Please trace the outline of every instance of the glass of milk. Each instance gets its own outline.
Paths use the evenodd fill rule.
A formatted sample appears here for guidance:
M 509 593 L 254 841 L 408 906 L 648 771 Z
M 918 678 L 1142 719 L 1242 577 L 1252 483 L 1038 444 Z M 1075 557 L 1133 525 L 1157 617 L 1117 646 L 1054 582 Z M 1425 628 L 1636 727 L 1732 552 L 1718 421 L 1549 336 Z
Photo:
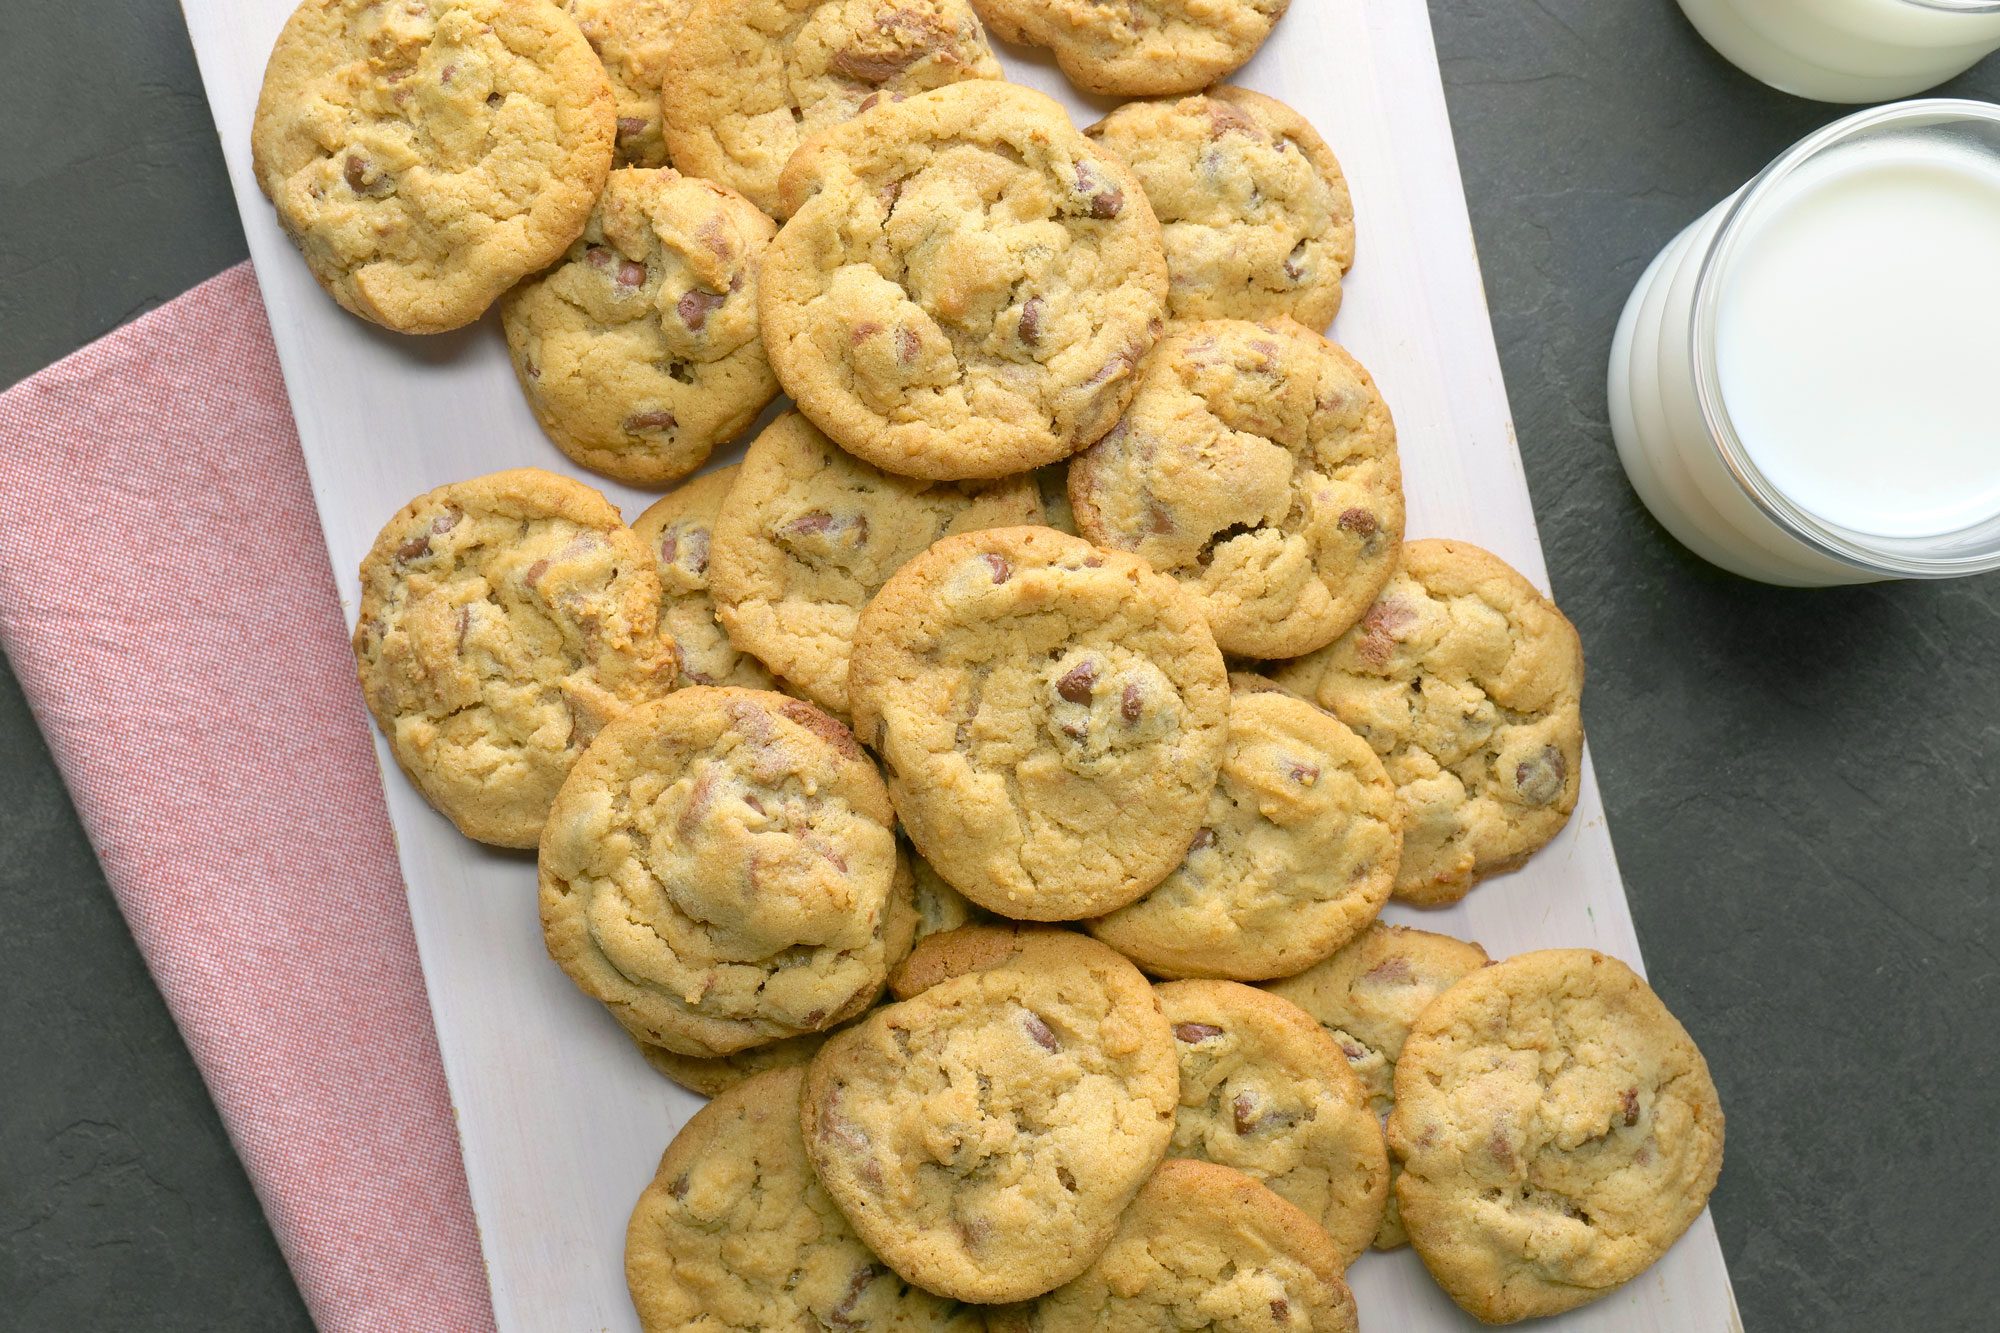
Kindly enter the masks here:
M 1902 577 L 1949 577 L 2000 568 L 2000 106 L 1935 98 L 1857 112 L 1800 142 L 1669 244 L 1641 277 L 1617 326 L 1608 377 L 1611 424 L 1622 462 L 1640 497 L 1673 536 L 1712 564 L 1778 585 L 1826 585 Z
M 1954 77 L 2000 46 L 2000 0 L 1679 0 L 1690 21 L 1721 54 L 1748 73 L 1784 91 L 1819 100 L 1839 102 L 1875 102 L 1910 96 Z

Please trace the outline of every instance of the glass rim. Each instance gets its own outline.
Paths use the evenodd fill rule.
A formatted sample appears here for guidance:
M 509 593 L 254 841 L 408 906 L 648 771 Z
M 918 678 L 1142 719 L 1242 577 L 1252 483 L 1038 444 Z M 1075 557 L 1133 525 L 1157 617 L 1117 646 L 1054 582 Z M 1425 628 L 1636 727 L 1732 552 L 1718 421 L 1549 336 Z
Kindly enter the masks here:
M 1917 8 L 1947 13 L 1982 14 L 2000 14 L 2000 0 L 1900 0 L 1903 4 Z
M 1702 260 L 1696 278 L 1688 333 L 1698 408 L 1720 459 L 1746 497 L 1782 530 L 1823 556 L 1871 574 L 1911 578 L 1945 578 L 2000 569 L 2000 519 L 1987 549 L 1937 552 L 1921 550 L 1921 544 L 1953 535 L 1912 539 L 1863 534 L 1824 520 L 1791 499 L 1759 469 L 1748 453 L 1725 406 L 1716 346 L 1717 314 L 1723 278 L 1751 222 L 1761 217 L 1775 188 L 1804 163 L 1867 132 L 1902 123 L 1927 126 L 1977 119 L 2000 129 L 2000 105 L 1962 98 L 1923 98 L 1894 103 L 1852 113 L 1797 141 L 1748 182 L 1729 203 Z M 2000 2 L 1987 7 L 2000 13 Z

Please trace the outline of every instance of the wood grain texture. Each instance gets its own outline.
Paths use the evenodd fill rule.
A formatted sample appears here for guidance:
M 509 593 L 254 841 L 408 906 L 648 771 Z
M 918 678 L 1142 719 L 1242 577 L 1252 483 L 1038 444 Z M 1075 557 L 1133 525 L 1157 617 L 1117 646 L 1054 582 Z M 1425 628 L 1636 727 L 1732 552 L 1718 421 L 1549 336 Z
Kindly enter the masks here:
M 423 803 L 377 746 L 502 1330 L 635 1329 L 619 1266 L 625 1217 L 667 1139 L 699 1104 L 646 1069 L 619 1029 L 559 973 L 541 949 L 531 859 L 472 846 Z M 1238 81 L 1292 103 L 1318 127 L 1340 157 L 1356 197 L 1358 260 L 1334 334 L 1371 368 L 1399 420 L 1412 536 L 1459 536 L 1491 548 L 1544 588 L 1548 585 L 1489 324 L 1426 12 L 1416 3 L 1329 4 L 1300 2 Z M 495 321 L 421 341 L 386 333 L 346 316 L 315 286 L 249 175 L 248 130 L 266 55 L 290 8 L 289 0 L 187 0 L 186 13 L 273 327 L 343 600 L 352 615 L 357 563 L 382 522 L 412 495 L 447 481 L 518 464 L 576 471 L 541 437 L 515 387 Z M 1489 883 L 1446 912 L 1389 914 L 1480 940 L 1496 956 L 1548 945 L 1589 945 L 1639 963 L 1637 944 L 1587 758 L 1582 797 L 1569 829 L 1521 872 Z M 1706 1213 L 1663 1262 L 1619 1294 L 1548 1324 L 1570 1333 L 1709 1333 L 1738 1326 L 1720 1251 Z M 1365 1319 L 1423 1332 L 1471 1327 L 1405 1253 L 1366 1256 L 1349 1274 Z M 1008 50 L 1009 75 L 1065 98 L 1081 124 L 1109 109 L 1071 94 L 1051 68 Z M 647 497 L 603 485 L 631 518 Z

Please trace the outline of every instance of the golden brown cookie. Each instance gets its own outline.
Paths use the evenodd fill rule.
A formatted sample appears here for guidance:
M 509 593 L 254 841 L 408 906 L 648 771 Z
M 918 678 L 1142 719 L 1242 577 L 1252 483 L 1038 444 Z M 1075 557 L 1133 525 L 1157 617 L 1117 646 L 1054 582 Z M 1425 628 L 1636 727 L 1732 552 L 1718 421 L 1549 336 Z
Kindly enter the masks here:
M 733 191 L 668 169 L 613 171 L 590 221 L 561 264 L 517 287 L 503 302 L 503 322 L 516 375 L 542 428 L 564 453 L 583 466 L 634 486 L 662 488 L 699 467 L 717 445 L 737 437 L 775 396 L 778 388 L 758 336 L 756 266 L 775 229 L 771 221 Z
M 1121 1213 L 1161 1159 L 1172 1131 L 1178 1077 L 1169 1027 L 1143 977 L 1114 952 L 1084 937 L 1052 931 L 1035 934 L 1034 956 L 947 978 L 910 1000 L 884 1007 L 828 1041 L 809 1069 L 801 1112 L 806 1151 L 820 1180 L 867 1245 L 909 1282 L 961 1300 L 992 1302 L 1028 1299 L 1080 1274 L 1109 1239 Z
M 1579 703 L 1585 664 L 1574 627 L 1540 591 L 1497 557 L 1464 541 L 1425 540 L 1405 545 L 1398 569 L 1359 623 L 1327 648 L 1273 670 L 1278 682 L 1334 713 L 1373 745 L 1399 789 L 1405 842 L 1395 896 L 1425 907 L 1456 902 L 1481 878 L 1517 868 L 1563 828 L 1579 795 L 1583 738 Z
M 1355 1303 L 1343 1279 L 1340 1259 L 1324 1232 L 1301 1211 L 1244 1173 L 1206 1162 L 1180 1159 L 1164 1162 L 1123 1217 L 1113 1240 L 1086 1273 L 1034 1303 L 990 1312 L 990 1333 L 1159 1333 L 1193 1328 L 1218 1333 L 1356 1333 Z
M 931 868 L 907 848 L 903 848 L 884 933 L 891 962 L 900 964 L 909 945 L 939 933 L 955 930 L 985 916 L 942 881 Z M 814 1032 L 718 1057 L 689 1056 L 635 1038 L 643 1056 L 658 1073 L 703 1095 L 714 1096 L 765 1070 L 803 1067 L 814 1057 L 830 1033 Z
M 756 658 L 735 648 L 718 621 L 710 586 L 713 531 L 717 516 L 739 469 L 733 465 L 691 478 L 646 509 L 632 525 L 635 533 L 653 554 L 662 586 L 660 623 L 680 649 L 682 683 L 693 685 L 731 685 L 754 689 L 776 689 L 774 678 Z
M 1343 277 L 1354 261 L 1354 210 L 1344 176 L 1331 150 L 1307 121 L 1287 105 L 1247 89 L 1226 86 L 1177 101 L 1133 102 L 1120 107 L 1085 133 L 1133 167 L 1162 226 L 1170 280 L 1168 308 L 1173 319 L 1264 319 L 1287 316 L 1316 331 L 1326 328 L 1341 306 Z
M 1685 1031 L 1641 978 L 1621 962 L 1590 949 L 1557 949 L 1524 954 L 1466 975 L 1423 1011 L 1395 1069 L 1396 1101 L 1386 1132 L 1403 1169 L 1396 1186 L 1411 1243 L 1431 1273 L 1462 1308 L 1490 1324 L 1556 1314 L 1602 1297 L 1649 1268 L 1701 1213 L 1722 1167 L 1723 1117 L 1709 1070 Z
M 1427 931 L 1377 922 L 1332 957 L 1294 977 L 1268 983 L 1267 990 L 1294 1003 L 1328 1031 L 1363 1084 L 1374 1112 L 1385 1120 L 1394 1104 L 1394 1070 L 1409 1032 L 1429 1003 L 1463 976 L 1487 964 L 1488 956 L 1480 945 Z M 1408 1241 L 1392 1189 L 1374 1245 L 1389 1250 Z
M 1097 0 L 972 0 L 997 37 L 1009 42 L 1049 48 L 1066 77 L 1084 91 L 1101 95 L 1146 96 L 1194 92 L 1224 78 L 1250 59 L 1288 8 L 1290 0 L 1127 0 L 1119 5 Z
M 666 58 L 692 7 L 692 0 L 565 0 L 565 8 L 602 62 L 616 102 L 615 143 L 617 165 L 656 167 L 670 165 L 661 125 L 661 88 L 666 76 Z
M 1089 931 L 1157 976 L 1259 980 L 1296 973 L 1331 954 L 1373 921 L 1393 889 L 1401 842 L 1394 788 L 1370 746 L 1328 713 L 1282 691 L 1238 688 L 1233 676 L 1227 747 L 1206 816 L 1180 865 L 1160 884 L 1132 904 L 1088 923 Z
M 1343 349 L 1287 318 L 1256 324 L 1231 319 L 1173 326 L 1142 368 L 1139 388 L 1118 425 L 1070 464 L 1069 489 L 1080 533 L 1095 543 L 1135 553 L 1188 588 L 1199 600 L 1223 651 L 1252 659 L 1293 657 L 1329 643 L 1359 618 L 1391 575 L 1403 529 L 1401 473 L 1394 423 L 1369 373 Z
M 643 1333 L 717 1333 L 793 1329 L 864 1329 L 892 1333 L 984 1333 L 981 1314 L 907 1285 L 885 1268 L 859 1239 L 814 1176 L 800 1140 L 798 1108 L 803 1071 L 788 1068 L 764 1073 L 721 1095 L 687 1122 L 671 1143 L 631 1216 L 626 1239 L 625 1272 Z
M 973 921 L 920 939 L 907 958 L 892 970 L 887 987 L 894 1000 L 907 1000 L 950 978 L 1003 965 L 1040 966 L 1043 959 L 1059 959 L 1074 951 L 1075 932 L 1061 927 L 1006 921 Z
M 983 483 L 933 483 L 890 475 L 844 452 L 797 412 L 780 416 L 753 441 L 714 529 L 711 581 L 719 618 L 731 638 L 808 698 L 843 715 L 849 710 L 847 681 L 853 636 L 862 609 L 897 570 L 943 536 L 986 528 L 1041 523 L 1044 511 L 1030 479 L 1018 477 Z
M 897 856 L 889 804 L 873 765 L 842 726 L 808 703 L 770 692 L 694 686 L 635 711 L 604 731 L 572 771 L 551 811 L 539 858 L 542 924 L 550 954 L 584 992 L 602 1001 L 633 1035 L 687 1055 L 713 1057 L 831 1027 L 873 1003 L 892 963 L 908 949 L 915 913 L 892 911 Z
M 765 336 L 773 366 L 802 411 L 843 448 L 888 472 L 934 479 L 997 478 L 1058 460 L 1097 440 L 1117 418 L 1133 390 L 1134 369 L 1154 341 L 1165 304 L 1166 270 L 1157 223 L 1131 170 L 1075 132 L 1060 104 L 1036 92 L 992 80 L 974 80 L 896 101 L 886 97 L 865 114 L 816 136 L 794 156 L 781 181 L 782 205 L 791 215 L 768 253 L 760 287 Z
M 433 0 L 390 5 L 368 0 L 304 0 L 284 27 L 269 59 L 251 133 L 254 175 L 318 281 L 348 311 L 402 333 L 440 332 L 470 323 L 517 280 L 557 259 L 581 230 L 612 164 L 614 99 L 602 66 L 573 21 L 549 0 Z
M 972 901 L 1003 915 L 1038 921 L 1102 915 L 1137 898 L 1175 869 L 1205 817 L 1226 740 L 1227 686 L 1223 662 L 1196 608 L 1175 583 L 1135 559 L 1041 527 L 995 529 L 945 538 L 897 572 L 864 611 L 855 638 L 849 691 L 856 728 L 884 761 L 889 789 L 910 839 L 945 879 Z
M 663 79 L 666 132 L 677 166 L 740 190 L 766 211 L 783 216 L 778 177 L 797 148 L 814 134 L 852 118 L 870 99 L 915 93 L 969 79 L 999 80 L 1004 77 L 967 0 L 694 0 L 686 37 L 675 45 Z
M 1161 984 L 1155 991 L 1173 1029 L 1180 1058 L 1181 1092 L 1170 1156 L 1195 1158 L 1240 1170 L 1292 1202 L 1327 1231 L 1343 1269 L 1367 1249 L 1382 1219 L 1390 1176 L 1380 1123 L 1339 1047 L 1309 1015 L 1276 995 L 1231 981 L 1196 980 Z
M 535 847 L 558 788 L 584 748 L 606 724 L 674 686 L 676 652 L 657 624 L 660 584 L 638 539 L 602 495 L 577 482 L 535 469 L 518 469 L 441 487 L 411 502 L 385 526 L 360 568 L 362 600 L 352 641 L 364 695 L 401 768 L 426 799 L 471 838 L 507 847 Z

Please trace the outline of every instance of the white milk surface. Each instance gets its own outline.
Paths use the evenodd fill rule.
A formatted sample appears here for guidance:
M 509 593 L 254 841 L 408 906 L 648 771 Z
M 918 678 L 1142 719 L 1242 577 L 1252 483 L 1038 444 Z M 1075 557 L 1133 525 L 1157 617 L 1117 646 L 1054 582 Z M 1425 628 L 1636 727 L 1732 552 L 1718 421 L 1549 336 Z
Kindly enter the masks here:
M 1803 96 L 1842 102 L 1877 102 L 1907 96 L 1945 81 L 2000 45 L 2000 13 L 1986 6 L 1990 0 L 1680 0 L 1680 5 L 1697 28 L 1725 57 L 1762 80 Z
M 1863 144 L 1808 164 L 1787 181 L 1760 227 L 1742 241 L 1717 305 L 1716 354 L 1724 404 L 1748 453 L 1771 482 L 1801 506 L 1829 523 L 1880 537 L 1928 537 L 1951 533 L 2000 513 L 2000 162 L 1968 150 Z

